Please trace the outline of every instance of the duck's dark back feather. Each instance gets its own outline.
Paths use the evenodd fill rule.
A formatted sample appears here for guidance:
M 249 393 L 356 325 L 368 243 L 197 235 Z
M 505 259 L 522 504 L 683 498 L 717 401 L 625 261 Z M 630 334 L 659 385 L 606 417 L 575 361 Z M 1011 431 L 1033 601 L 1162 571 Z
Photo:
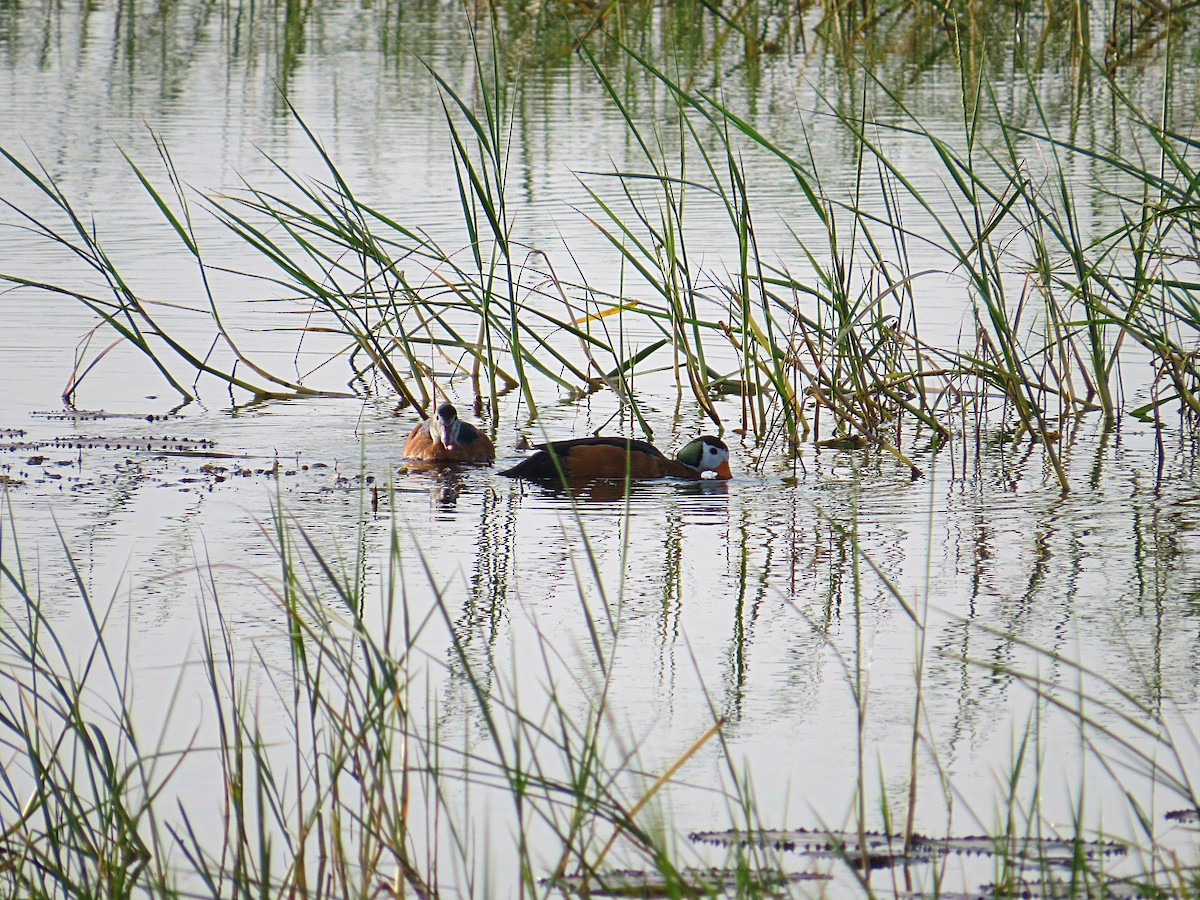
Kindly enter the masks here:
M 644 441 L 615 437 L 590 437 L 551 442 L 537 446 L 538 452 L 500 474 L 511 477 L 533 480 L 556 480 L 561 478 L 600 477 L 620 477 L 630 470 L 637 477 L 664 475 L 673 462 L 656 448 Z M 651 470 L 644 471 L 647 464 Z
M 472 424 L 460 420 L 458 435 L 459 442 L 465 445 L 471 445 L 480 439 L 485 437 L 481 431 Z
M 559 455 L 568 455 L 574 449 L 579 447 L 602 446 L 612 446 L 631 453 L 640 453 L 655 457 L 665 458 L 663 453 L 652 445 L 644 441 L 617 437 L 587 437 L 551 442 L 537 446 L 536 449 L 549 452 L 553 452 Z

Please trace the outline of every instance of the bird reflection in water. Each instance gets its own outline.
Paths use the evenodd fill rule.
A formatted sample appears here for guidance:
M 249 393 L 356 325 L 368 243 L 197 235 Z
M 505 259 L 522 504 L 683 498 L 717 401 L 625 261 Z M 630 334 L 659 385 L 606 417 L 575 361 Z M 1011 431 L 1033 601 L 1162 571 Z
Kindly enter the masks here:
M 613 478 L 607 479 L 568 478 L 550 482 L 535 482 L 535 486 L 524 488 L 523 493 L 536 493 L 549 499 L 599 505 L 629 502 L 635 505 L 648 505 L 674 497 L 711 498 L 715 501 L 712 505 L 713 509 L 724 508 L 728 497 L 730 482 L 716 479 L 639 481 Z
M 404 469 L 404 474 L 417 476 L 428 482 L 432 505 L 449 510 L 457 505 L 459 495 L 466 491 L 467 485 L 460 466 L 433 461 L 407 460 Z

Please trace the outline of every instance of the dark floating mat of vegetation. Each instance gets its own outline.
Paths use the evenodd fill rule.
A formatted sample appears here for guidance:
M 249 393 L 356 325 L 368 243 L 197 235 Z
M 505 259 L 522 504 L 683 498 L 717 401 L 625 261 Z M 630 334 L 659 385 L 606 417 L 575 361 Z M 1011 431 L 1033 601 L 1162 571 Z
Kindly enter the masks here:
M 215 452 L 216 442 L 210 439 L 172 436 L 112 437 L 98 436 L 85 436 L 59 437 L 43 441 L 0 442 L 0 451 L 30 450 L 38 448 L 84 450 L 117 450 L 165 453 L 202 454 L 208 456 L 226 455 Z
M 806 881 L 831 880 L 830 875 L 809 872 L 793 873 L 767 872 L 713 868 L 709 869 L 686 869 L 678 873 L 678 880 L 668 881 L 660 871 L 620 870 L 587 876 L 564 876 L 546 882 L 568 892 L 586 895 L 642 897 L 675 896 L 696 894 L 709 895 L 716 893 L 752 890 L 771 893 L 781 891 L 790 885 Z
M 1003 884 L 990 884 L 982 886 L 978 892 L 970 894 L 920 893 L 897 895 L 897 900 L 936 898 L 943 900 L 950 897 L 968 897 L 974 900 L 989 900 L 993 898 L 1039 898 L 1102 897 L 1106 900 L 1134 900 L 1138 898 L 1156 896 L 1155 892 L 1146 892 L 1136 885 L 1118 881 L 1098 880 L 1087 885 L 1064 882 L 1030 882 L 1020 881 Z
M 114 419 L 123 419 L 142 420 L 150 422 L 167 420 L 181 417 L 171 414 L 119 413 L 102 410 L 88 410 L 66 409 L 67 410 L 33 411 L 30 415 L 48 420 L 63 421 L 104 421 Z
M 896 900 L 992 900 L 999 897 L 1032 900 L 1036 898 L 1056 898 L 1101 896 L 1109 900 L 1133 900 L 1147 895 L 1134 886 L 1111 882 L 1103 882 L 1103 893 L 1088 893 L 1082 886 L 1065 883 L 1012 882 L 1005 884 L 988 884 L 973 892 L 905 892 L 889 895 Z M 1099 885 L 1090 886 L 1098 891 Z
M 1016 856 L 1045 863 L 1070 865 L 1079 856 L 1089 859 L 1126 854 L 1126 845 L 1113 841 L 1066 840 L 1047 838 L 1014 838 L 978 836 L 935 838 L 914 834 L 906 846 L 902 835 L 868 832 L 861 836 L 866 844 L 860 844 L 860 834 L 853 832 L 801 829 L 790 830 L 767 829 L 753 832 L 734 830 L 715 832 L 695 832 L 689 835 L 692 841 L 723 846 L 753 845 L 814 855 L 839 854 L 851 859 L 863 853 L 868 854 L 871 867 L 923 860 L 930 856 L 948 853 Z
M 1169 821 L 1177 822 L 1181 824 L 1195 825 L 1200 824 L 1200 810 L 1192 808 L 1190 809 L 1179 809 L 1170 811 L 1165 814 L 1165 818 Z

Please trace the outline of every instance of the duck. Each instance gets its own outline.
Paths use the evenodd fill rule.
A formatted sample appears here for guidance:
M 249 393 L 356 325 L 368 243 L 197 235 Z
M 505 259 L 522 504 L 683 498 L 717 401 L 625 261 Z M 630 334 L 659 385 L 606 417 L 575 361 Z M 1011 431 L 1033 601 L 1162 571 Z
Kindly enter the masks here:
M 436 462 L 492 462 L 495 456 L 494 445 L 486 435 L 473 425 L 458 418 L 456 408 L 447 401 L 438 406 L 435 414 L 413 428 L 405 442 L 403 455 L 411 459 Z
M 679 478 L 699 480 L 708 472 L 714 472 L 717 479 L 730 479 L 729 450 L 726 444 L 715 436 L 705 435 L 688 442 L 672 460 L 646 441 L 614 437 L 579 438 L 552 442 L 536 446 L 537 452 L 500 474 L 505 476 L 529 480 L 583 481 L 593 479 L 634 479 Z

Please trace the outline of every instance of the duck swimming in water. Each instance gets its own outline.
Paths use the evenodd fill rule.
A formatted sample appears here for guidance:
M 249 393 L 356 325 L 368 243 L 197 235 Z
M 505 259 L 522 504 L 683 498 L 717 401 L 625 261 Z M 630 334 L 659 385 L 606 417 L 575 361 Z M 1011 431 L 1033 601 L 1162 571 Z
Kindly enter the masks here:
M 702 436 L 690 442 L 679 451 L 673 460 L 647 442 L 623 438 L 597 437 L 557 441 L 539 445 L 536 453 L 501 474 L 506 476 L 531 480 L 579 481 L 604 478 L 625 479 L 685 478 L 701 479 L 706 472 L 714 472 L 718 479 L 731 479 L 728 446 L 716 436 Z
M 458 419 L 455 407 L 447 402 L 438 406 L 435 414 L 413 428 L 406 440 L 404 447 L 404 456 L 411 459 L 438 462 L 492 462 L 495 455 L 493 443 L 488 437 L 472 424 Z

